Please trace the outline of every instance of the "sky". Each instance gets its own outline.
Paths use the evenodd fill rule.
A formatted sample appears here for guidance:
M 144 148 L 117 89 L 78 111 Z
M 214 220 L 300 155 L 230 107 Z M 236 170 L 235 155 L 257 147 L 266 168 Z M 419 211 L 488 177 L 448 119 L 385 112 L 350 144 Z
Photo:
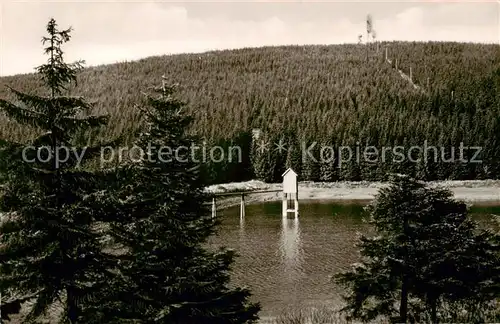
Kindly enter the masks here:
M 366 17 L 369 13 L 373 19 L 373 26 L 378 40 L 435 41 L 455 41 L 500 44 L 500 0 L 466 1 L 362 1 L 258 1 L 254 0 L 169 2 L 165 1 L 45 1 L 24 1 L 0 0 L 0 76 L 34 72 L 34 67 L 46 62 L 47 58 L 43 53 L 41 39 L 46 33 L 45 28 L 49 18 L 54 18 L 62 29 L 73 27 L 72 40 L 64 45 L 66 62 L 84 59 L 87 66 L 128 61 L 155 55 L 201 52 L 212 50 L 275 45 L 328 44 L 357 43 L 359 34 L 366 34 Z

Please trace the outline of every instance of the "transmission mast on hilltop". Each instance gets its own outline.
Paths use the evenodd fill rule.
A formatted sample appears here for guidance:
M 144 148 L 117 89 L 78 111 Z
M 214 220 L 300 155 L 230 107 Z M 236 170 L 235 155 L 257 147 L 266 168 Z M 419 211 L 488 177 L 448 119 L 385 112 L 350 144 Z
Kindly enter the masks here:
M 369 13 L 367 16 L 366 23 L 366 29 L 367 33 L 366 42 L 366 59 L 368 63 L 368 56 L 369 40 L 369 36 L 372 32 L 373 30 L 373 26 L 372 17 Z

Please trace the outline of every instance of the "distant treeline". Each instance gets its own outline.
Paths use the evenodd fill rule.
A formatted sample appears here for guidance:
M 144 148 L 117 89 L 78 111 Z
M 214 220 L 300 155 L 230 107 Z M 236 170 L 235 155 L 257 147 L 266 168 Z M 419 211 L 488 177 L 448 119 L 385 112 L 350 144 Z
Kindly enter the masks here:
M 327 181 L 344 180 L 384 180 L 388 172 L 403 172 L 422 180 L 500 178 L 500 47 L 496 45 L 449 43 L 398 43 L 389 43 L 371 44 L 368 62 L 364 45 L 300 46 L 271 47 L 156 57 L 130 62 L 89 68 L 79 75 L 78 94 L 95 101 L 94 113 L 110 113 L 113 127 L 103 128 L 99 133 L 82 134 L 81 140 L 90 143 L 120 135 L 125 137 L 125 144 L 130 143 L 136 131 L 141 128 L 142 118 L 135 105 L 141 99 L 139 90 L 158 84 L 163 74 L 169 83 L 178 83 L 180 99 L 185 100 L 195 119 L 191 131 L 210 145 L 220 145 L 228 153 L 230 146 L 240 146 L 243 158 L 240 162 L 235 155 L 232 162 L 207 163 L 205 171 L 212 183 L 239 181 L 256 178 L 268 181 L 279 181 L 284 170 L 289 166 L 298 172 L 301 180 Z M 40 84 L 33 74 L 0 78 L 0 98 L 9 96 L 3 84 L 25 91 L 39 91 Z M 0 136 L 22 141 L 35 136 L 2 118 L 0 122 Z M 355 157 L 340 163 L 338 153 L 341 146 L 360 149 L 359 163 Z M 423 148 L 424 143 L 438 148 L 437 161 L 431 148 L 426 157 L 416 148 L 410 152 L 413 162 L 408 159 L 408 152 L 413 145 Z M 397 68 L 408 74 L 411 66 L 413 80 L 421 89 L 417 90 L 394 69 L 397 58 Z M 362 155 L 366 146 L 375 146 L 379 152 L 367 159 Z M 260 138 L 252 140 L 253 129 L 260 129 Z M 396 146 L 402 146 L 403 158 L 394 152 Z M 303 160 L 304 149 L 315 144 Z M 338 151 L 334 159 L 329 156 L 331 148 Z M 389 57 L 392 63 L 385 62 L 385 47 Z M 460 146 L 482 149 L 464 149 L 460 156 Z M 261 142 L 268 143 L 267 149 L 262 149 Z M 286 150 L 279 150 L 280 140 Z

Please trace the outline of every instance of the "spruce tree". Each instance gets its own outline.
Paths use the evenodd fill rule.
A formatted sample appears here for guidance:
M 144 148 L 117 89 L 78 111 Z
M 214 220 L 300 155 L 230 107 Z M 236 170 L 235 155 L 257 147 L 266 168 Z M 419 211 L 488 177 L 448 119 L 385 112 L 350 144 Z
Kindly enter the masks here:
M 256 179 L 269 183 L 269 182 L 273 182 L 275 176 L 273 159 L 273 155 L 278 155 L 274 151 L 275 148 L 272 139 L 272 135 L 268 134 L 263 134 L 259 140 L 252 143 L 251 157 L 251 162 L 254 174 Z
M 0 211 L 3 215 L 0 227 L 0 290 L 2 294 L 2 319 L 19 311 L 21 303 L 27 300 L 34 301 L 23 321 L 30 322 L 42 318 L 47 310 L 56 305 L 62 306 L 63 312 L 59 318 L 61 322 L 78 323 L 88 322 L 82 312 L 85 302 L 97 295 L 108 279 L 108 268 L 112 267 L 112 258 L 102 252 L 101 236 L 94 226 L 99 218 L 97 207 L 90 205 L 87 199 L 102 187 L 105 174 L 84 169 L 81 165 L 99 153 L 99 147 L 81 147 L 73 140 L 80 134 L 107 123 L 106 116 L 94 116 L 89 114 L 91 106 L 84 98 L 64 95 L 82 67 L 83 61 L 70 64 L 64 62 L 62 44 L 69 41 L 71 29 L 59 30 L 55 20 L 51 18 L 47 26 L 48 37 L 43 37 L 45 52 L 49 57 L 48 62 L 38 67 L 37 71 L 46 87 L 48 95 L 28 94 L 9 88 L 17 100 L 13 103 L 0 98 L 0 109 L 13 121 L 24 127 L 37 129 L 41 135 L 26 143 L 16 143 L 2 139 L 2 157 L 10 161 L 1 165 L 5 184 L 0 194 Z
M 302 147 L 297 149 L 301 150 L 303 162 L 302 176 L 304 181 L 318 181 L 320 178 L 320 166 L 319 151 L 319 147 L 317 143 L 313 141 L 308 141 L 304 151 L 308 149 L 310 145 L 314 145 L 310 151 L 312 156 L 307 155 L 307 153 L 302 151 Z
M 478 320 L 486 320 L 479 311 L 488 308 L 494 300 L 500 297 L 498 288 L 500 265 L 500 258 L 498 246 L 498 235 L 487 230 L 479 229 L 477 224 L 468 217 L 466 204 L 454 200 L 450 191 L 440 188 L 430 188 L 406 176 L 394 176 L 389 186 L 380 190 L 379 196 L 368 207 L 371 222 L 379 235 L 372 237 L 362 236 L 360 242 L 362 259 L 360 264 L 355 265 L 354 269 L 337 275 L 337 281 L 349 288 L 344 310 L 353 318 L 369 321 L 379 316 L 385 316 L 399 323 L 422 321 L 435 323 L 443 319 L 438 316 L 440 310 L 449 309 L 453 306 L 461 305 L 462 309 L 452 314 L 457 321 L 459 312 L 465 310 L 468 315 L 467 321 Z
M 186 149 L 195 145 L 197 139 L 186 134 L 192 118 L 181 113 L 184 103 L 174 98 L 174 88 L 165 86 L 154 91 L 159 95 L 147 95 L 143 110 L 147 125 L 135 144 L 145 153 L 141 160 L 121 167 L 118 173 L 123 175 L 123 190 L 114 193 L 115 197 L 109 198 L 119 205 L 118 221 L 111 226 L 111 234 L 116 244 L 123 247 L 119 270 L 121 279 L 115 282 L 116 287 L 100 305 L 107 305 L 107 312 L 99 312 L 98 321 L 104 323 L 228 323 L 253 323 L 261 306 L 248 302 L 250 292 L 246 289 L 228 287 L 230 277 L 229 272 L 234 256 L 230 250 L 212 251 L 205 245 L 209 236 L 213 234 L 216 225 L 205 204 L 209 198 L 204 192 L 206 182 L 200 175 L 200 163 L 195 161 Z
M 296 172 L 299 177 L 303 179 L 302 170 L 302 160 L 301 143 L 297 140 L 296 135 L 290 134 L 289 139 L 288 137 L 288 142 L 285 147 L 286 151 L 285 150 L 286 156 L 285 167 L 286 169 L 291 168 Z
M 319 168 L 319 181 L 330 182 L 338 180 L 338 173 L 339 173 L 337 165 L 338 163 L 338 158 L 337 154 L 338 150 L 334 146 L 334 140 L 325 140 L 318 143 L 319 150 L 318 154 Z

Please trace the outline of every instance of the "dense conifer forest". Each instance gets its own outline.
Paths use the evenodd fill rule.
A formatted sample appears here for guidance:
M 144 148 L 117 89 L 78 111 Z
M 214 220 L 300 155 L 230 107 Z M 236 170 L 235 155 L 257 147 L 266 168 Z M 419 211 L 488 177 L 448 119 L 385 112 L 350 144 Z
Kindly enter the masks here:
M 110 114 L 110 125 L 92 133 L 81 134 L 83 144 L 124 136 L 129 144 L 143 124 L 141 113 L 135 106 L 140 100 L 142 91 L 156 84 L 163 74 L 169 83 L 178 83 L 179 96 L 189 103 L 187 109 L 195 118 L 190 131 L 206 141 L 207 145 L 238 146 L 242 149 L 243 161 L 233 157 L 232 162 L 206 164 L 206 171 L 211 183 L 239 181 L 255 178 L 270 182 L 279 180 L 285 168 L 291 166 L 298 172 L 301 180 L 327 181 L 346 180 L 385 180 L 387 172 L 402 172 L 423 180 L 499 178 L 500 154 L 500 49 L 498 45 L 428 42 L 383 42 L 366 45 L 297 46 L 269 47 L 153 57 L 136 61 L 86 68 L 79 76 L 78 93 L 96 103 L 93 114 Z M 442 162 L 441 151 L 437 160 L 430 154 L 425 161 L 418 153 L 411 153 L 415 161 L 395 162 L 390 152 L 373 163 L 354 160 L 340 164 L 337 153 L 334 159 L 325 158 L 320 148 L 348 146 L 354 149 L 373 145 L 378 148 L 415 145 L 423 146 L 425 141 L 428 146 L 445 147 L 445 157 L 456 162 Z M 41 85 L 34 74 L 0 78 L 0 98 L 12 99 L 4 85 L 27 92 L 41 90 Z M 33 138 L 36 134 L 0 117 L 0 136 L 14 140 Z M 462 163 L 458 157 L 461 143 L 465 147 L 483 147 L 475 158 L 482 163 Z M 288 149 L 280 152 L 273 148 L 281 139 Z M 259 150 L 258 141 L 270 142 L 269 150 Z M 253 129 L 261 129 L 261 138 L 252 141 Z M 310 153 L 315 159 L 303 158 L 304 149 L 311 146 Z M 465 150 L 465 158 L 470 160 L 476 150 Z M 414 86 L 397 71 L 411 75 Z
M 12 323 L 87 323 L 250 324 L 259 321 L 261 302 L 252 300 L 252 291 L 231 280 L 236 251 L 208 243 L 221 223 L 221 217 L 210 217 L 206 203 L 212 195 L 204 191 L 209 184 L 256 178 L 270 182 L 279 180 L 285 168 L 292 167 L 303 180 L 325 181 L 348 180 L 391 180 L 364 211 L 377 236 L 360 235 L 356 245 L 363 259 L 349 270 L 335 273 L 328 281 L 345 286 L 343 313 L 347 321 L 384 319 L 393 323 L 422 322 L 499 322 L 500 240 L 497 230 L 481 228 L 468 214 L 467 204 L 455 200 L 451 191 L 415 180 L 499 178 L 500 52 L 498 46 L 448 43 L 388 43 L 360 45 L 274 47 L 148 58 L 139 61 L 83 69 L 83 62 L 66 63 L 61 46 L 70 40 L 71 29 L 62 29 L 50 18 L 42 42 L 48 62 L 35 68 L 37 74 L 1 78 L 0 86 L 0 320 Z M 136 161 L 130 155 L 122 163 L 106 159 L 109 167 L 104 169 L 103 148 L 136 147 L 144 152 L 150 147 L 187 148 L 194 143 L 221 147 L 238 156 L 230 146 L 242 149 L 242 161 L 231 155 L 204 163 L 205 151 L 166 152 L 159 160 L 143 155 Z M 444 149 L 439 157 L 408 149 L 427 146 Z M 343 159 L 344 148 L 364 150 L 363 157 Z M 373 160 L 374 151 L 367 159 L 366 147 L 382 148 L 382 160 Z M 294 247 L 283 249 L 287 262 L 299 256 Z M 298 212 L 291 238 L 298 242 Z M 67 151 L 63 161 L 59 149 L 72 146 L 73 156 Z M 401 152 L 383 149 L 398 147 L 408 151 L 401 160 Z M 282 233 L 283 245 L 297 245 Z M 282 219 L 283 233 L 288 221 L 286 211 Z M 245 222 L 241 213 L 239 236 Z

